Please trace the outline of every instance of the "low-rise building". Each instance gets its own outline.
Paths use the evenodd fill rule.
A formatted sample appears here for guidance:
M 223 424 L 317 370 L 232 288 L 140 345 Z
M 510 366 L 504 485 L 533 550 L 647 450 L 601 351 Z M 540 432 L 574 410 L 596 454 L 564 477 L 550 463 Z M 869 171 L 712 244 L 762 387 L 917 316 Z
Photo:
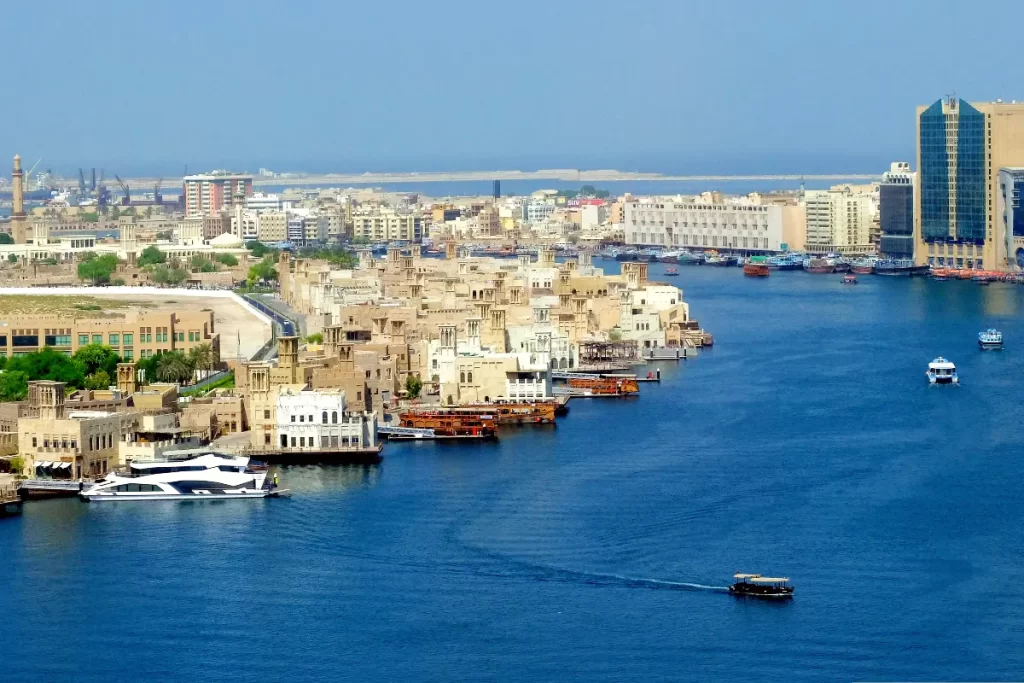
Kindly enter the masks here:
M 632 245 L 679 249 L 688 248 L 704 250 L 711 249 L 733 250 L 747 252 L 776 252 L 782 249 L 782 207 L 775 205 L 764 205 L 748 199 L 725 200 L 720 196 L 704 196 L 693 198 L 674 197 L 664 198 L 654 197 L 622 204 L 624 230 L 626 242 Z

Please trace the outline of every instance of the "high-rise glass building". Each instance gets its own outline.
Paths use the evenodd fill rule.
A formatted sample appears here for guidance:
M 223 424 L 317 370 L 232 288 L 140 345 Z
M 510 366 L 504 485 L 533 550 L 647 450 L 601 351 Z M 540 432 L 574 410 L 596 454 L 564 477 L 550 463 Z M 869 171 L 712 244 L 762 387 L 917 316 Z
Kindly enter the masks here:
M 881 233 L 879 251 L 883 257 L 894 259 L 912 259 L 914 255 L 914 205 L 916 173 L 911 172 L 909 162 L 896 162 L 891 164 L 890 171 L 884 173 L 879 188 L 879 225 Z
M 1002 168 L 999 173 L 998 218 L 1002 223 L 1002 228 L 1005 233 L 1007 255 L 1011 266 L 1016 270 L 1024 269 L 1024 208 L 1021 204 L 1021 199 L 1024 194 L 1024 168 Z
M 996 202 L 1000 168 L 1004 166 L 1024 166 L 1024 103 L 1010 102 L 969 103 L 952 96 L 917 110 L 917 148 L 918 190 L 915 200 L 916 262 L 946 267 L 985 269 L 1006 269 L 1009 264 L 1003 223 L 997 216 Z

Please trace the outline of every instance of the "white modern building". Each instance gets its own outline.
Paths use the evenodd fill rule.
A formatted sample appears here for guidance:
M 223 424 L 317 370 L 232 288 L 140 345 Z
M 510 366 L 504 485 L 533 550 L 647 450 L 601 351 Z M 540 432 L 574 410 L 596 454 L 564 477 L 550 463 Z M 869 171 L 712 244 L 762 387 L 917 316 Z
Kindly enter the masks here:
M 652 197 L 636 202 L 626 202 L 623 206 L 623 228 L 626 242 L 632 245 L 649 247 L 735 250 L 747 252 L 773 252 L 782 250 L 782 207 L 773 205 L 762 205 L 745 198 L 732 201 L 715 202 L 702 198 L 670 198 Z
M 812 253 L 827 253 L 832 252 L 852 254 L 873 253 L 876 249 L 871 240 L 872 229 L 877 213 L 878 202 L 877 185 L 873 190 L 855 189 L 848 185 L 840 185 L 827 190 L 812 190 L 805 192 L 807 231 L 805 249 Z
M 546 200 L 532 200 L 524 206 L 524 218 L 529 224 L 536 225 L 546 222 L 550 216 L 554 213 L 557 208 L 553 202 Z
M 281 199 L 278 195 L 261 193 L 257 192 L 245 199 L 245 204 L 246 208 L 252 211 L 277 211 L 283 208 Z
M 311 390 L 299 385 L 284 385 L 279 388 L 276 403 L 277 433 L 277 443 L 280 448 L 304 450 L 319 450 L 341 448 L 374 448 L 378 443 L 376 413 L 345 412 L 345 393 L 341 390 Z

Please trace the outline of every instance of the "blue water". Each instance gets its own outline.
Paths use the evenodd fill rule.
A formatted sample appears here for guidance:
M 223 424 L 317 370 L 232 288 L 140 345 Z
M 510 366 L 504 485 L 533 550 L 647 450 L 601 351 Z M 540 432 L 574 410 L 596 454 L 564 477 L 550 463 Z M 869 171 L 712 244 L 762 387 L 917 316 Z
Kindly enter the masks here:
M 1016 433 L 1024 418 L 1019 386 L 1024 339 L 1021 286 L 861 277 L 858 286 L 840 285 L 840 277 L 777 272 L 766 280 L 743 278 L 739 269 L 684 267 L 674 282 L 684 288 L 694 316 L 716 336 L 716 347 L 683 364 L 663 364 L 663 383 L 643 386 L 638 400 L 577 402 L 555 429 L 509 430 L 496 445 L 390 445 L 379 468 L 285 468 L 281 481 L 296 492 L 290 500 L 89 505 L 70 500 L 26 505 L 24 517 L 0 521 L 0 609 L 5 626 L 0 680 L 211 680 L 736 681 L 1015 680 L 1024 668 L 1024 572 L 1020 558 L 1024 489 Z M 790 576 L 798 592 L 789 605 L 735 599 L 719 590 L 737 570 Z M 961 387 L 930 387 L 924 378 L 926 363 L 940 353 L 959 364 Z M 992 325 L 1005 331 L 1006 351 L 979 353 L 975 333 Z

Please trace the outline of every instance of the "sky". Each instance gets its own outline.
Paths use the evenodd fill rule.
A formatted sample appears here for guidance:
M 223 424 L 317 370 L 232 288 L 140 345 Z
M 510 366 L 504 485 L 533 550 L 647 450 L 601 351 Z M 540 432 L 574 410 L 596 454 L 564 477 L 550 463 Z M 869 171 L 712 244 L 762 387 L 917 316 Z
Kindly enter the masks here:
M 240 2 L 181 0 L 170 2 L 52 0 L 4 4 L 4 55 L 19 55 L 19 76 L 6 84 L 0 106 L 0 159 L 20 153 L 27 162 L 70 174 L 95 165 L 123 175 L 218 168 L 357 172 L 497 169 L 598 168 L 685 173 L 765 173 L 880 172 L 894 159 L 914 160 L 914 108 L 953 92 L 967 100 L 1024 99 L 1020 57 L 1024 2 L 993 0 L 981 5 L 960 0 L 828 2 L 727 0 L 518 0 L 514 2 L 431 0 Z

